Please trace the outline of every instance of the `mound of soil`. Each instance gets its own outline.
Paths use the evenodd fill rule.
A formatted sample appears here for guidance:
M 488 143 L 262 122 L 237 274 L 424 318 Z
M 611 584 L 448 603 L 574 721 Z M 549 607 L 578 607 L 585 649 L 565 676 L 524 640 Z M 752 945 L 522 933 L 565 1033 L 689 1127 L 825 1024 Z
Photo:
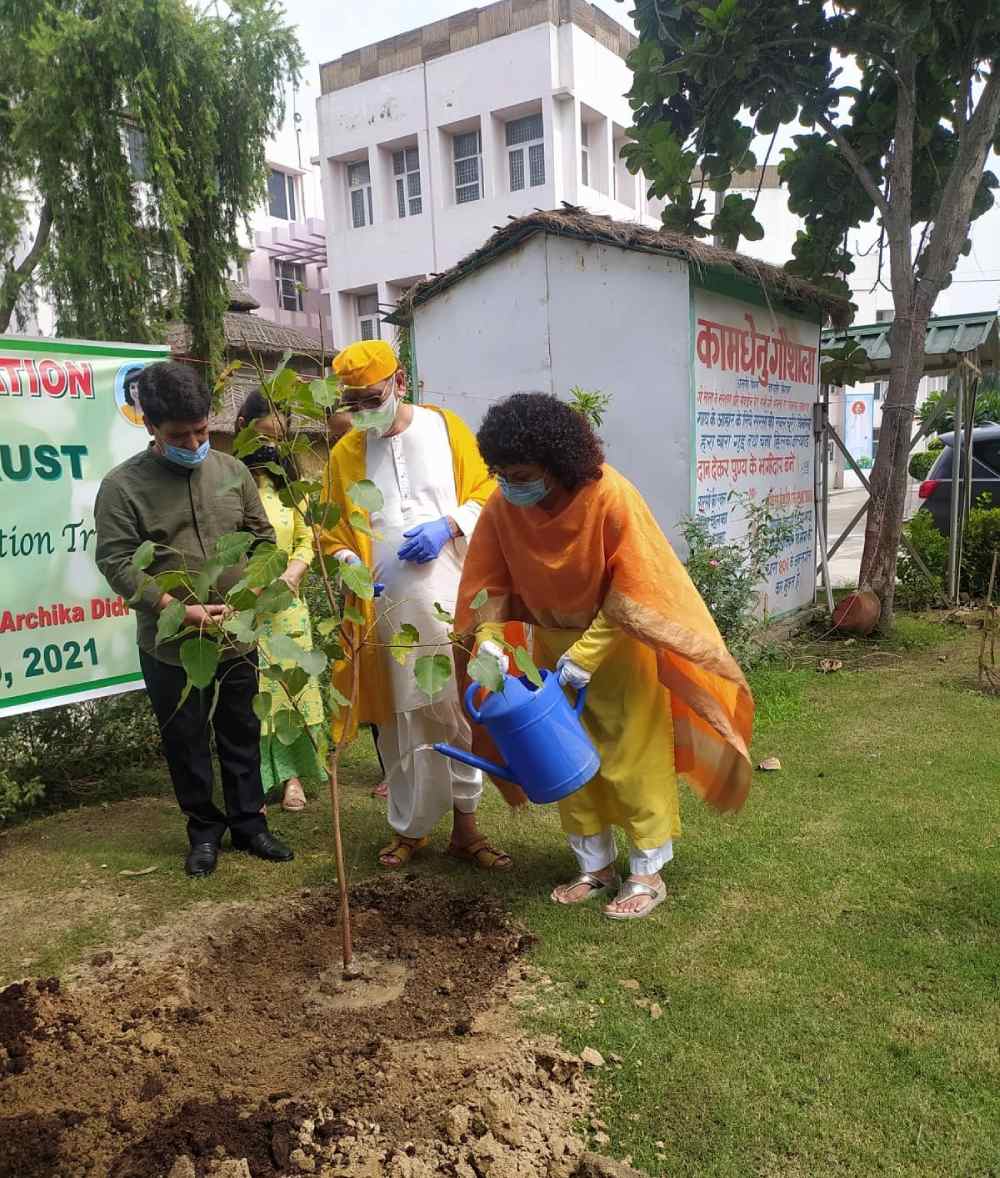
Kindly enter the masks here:
M 567 1178 L 578 1171 L 582 1146 L 570 1129 L 587 1105 L 580 1061 L 518 1037 L 507 1014 L 510 967 L 528 942 L 496 904 L 454 895 L 431 881 L 393 878 L 354 891 L 354 916 L 361 977 L 341 977 L 336 895 L 306 892 L 273 906 L 198 907 L 169 931 L 120 950 L 98 954 L 76 980 L 19 982 L 0 992 L 0 1178 L 280 1178 L 305 1174 L 411 1178 Z

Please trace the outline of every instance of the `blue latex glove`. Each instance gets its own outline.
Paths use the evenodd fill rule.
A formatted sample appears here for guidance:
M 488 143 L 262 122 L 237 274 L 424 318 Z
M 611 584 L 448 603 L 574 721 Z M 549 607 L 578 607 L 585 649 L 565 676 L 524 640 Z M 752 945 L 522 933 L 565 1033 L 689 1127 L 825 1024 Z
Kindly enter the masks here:
M 444 546 L 453 539 L 451 529 L 446 517 L 438 520 L 422 524 L 404 533 L 404 537 L 408 542 L 399 549 L 397 555 L 400 560 L 415 562 L 420 564 L 427 563 L 437 558 Z
M 360 558 L 354 553 L 345 550 L 339 557 L 343 564 L 354 566 L 363 564 Z M 383 593 L 385 589 L 385 585 L 380 582 L 374 582 L 373 588 L 374 598 L 379 598 Z

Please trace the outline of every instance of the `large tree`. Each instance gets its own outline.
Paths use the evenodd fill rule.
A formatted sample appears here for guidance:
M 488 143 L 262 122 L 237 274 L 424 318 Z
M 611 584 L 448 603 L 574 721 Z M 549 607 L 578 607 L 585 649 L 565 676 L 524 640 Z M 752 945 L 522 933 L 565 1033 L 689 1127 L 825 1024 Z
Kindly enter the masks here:
M 702 236 L 712 231 L 734 249 L 741 237 L 758 241 L 765 232 L 754 216 L 755 200 L 732 193 L 710 215 L 705 191 L 724 191 L 734 175 L 769 159 L 781 126 L 801 126 L 780 154 L 779 172 L 793 210 L 804 222 L 786 269 L 840 293 L 847 293 L 854 262 L 846 247 L 848 231 L 876 221 L 879 234 L 880 280 L 890 286 L 895 313 L 890 332 L 892 365 L 872 486 L 861 579 L 883 602 L 883 625 L 891 624 L 896 562 L 905 501 L 908 450 L 928 319 L 968 241 L 970 222 L 991 207 L 996 178 L 984 168 L 991 148 L 1000 145 L 1000 0 L 865 0 L 864 4 L 807 0 L 636 0 L 640 44 L 633 54 L 635 129 L 625 154 L 630 167 L 650 177 L 652 193 L 670 201 L 663 218 L 669 227 Z M 762 161 L 750 150 L 754 142 L 770 142 Z
M 265 144 L 283 121 L 285 84 L 296 77 L 302 60 L 296 37 L 273 0 L 235 0 L 202 8 L 182 0 L 0 0 L 0 331 L 7 330 L 16 309 L 38 286 L 54 303 L 61 335 L 145 342 L 161 338 L 165 318 L 179 311 L 192 326 L 194 354 L 214 364 L 221 358 L 223 314 L 228 301 L 227 269 L 240 252 L 239 229 L 265 195 Z

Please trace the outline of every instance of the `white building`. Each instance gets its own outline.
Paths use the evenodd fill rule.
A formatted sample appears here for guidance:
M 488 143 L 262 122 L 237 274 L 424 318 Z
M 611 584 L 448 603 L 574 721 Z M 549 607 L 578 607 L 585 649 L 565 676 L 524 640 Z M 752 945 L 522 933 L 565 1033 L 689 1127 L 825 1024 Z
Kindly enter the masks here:
M 502 0 L 487 7 L 472 10 L 352 52 L 321 67 L 321 93 L 317 110 L 334 332 L 337 344 L 380 334 L 380 319 L 417 280 L 450 267 L 508 219 L 566 202 L 620 219 L 658 226 L 660 203 L 646 201 L 644 179 L 630 175 L 619 157 L 633 115 L 625 95 L 633 80 L 625 61 L 637 39 L 605 13 L 582 0 Z
M 241 235 L 245 253 L 243 261 L 233 266 L 232 278 L 249 291 L 260 305 L 258 316 L 305 333 L 331 347 L 332 337 L 326 269 L 326 244 L 317 169 L 304 169 L 284 162 L 272 143 L 273 161 L 269 156 L 267 200 L 251 214 L 249 232 Z M 55 312 L 48 300 L 41 296 L 33 307 L 25 307 L 23 320 L 13 316 L 9 332 L 45 336 L 55 333 Z M 128 137 L 127 150 L 136 181 L 141 185 L 145 175 L 144 135 L 133 128 Z M 25 254 L 32 243 L 26 240 L 23 247 Z
M 331 351 L 333 335 L 330 314 L 326 262 L 326 231 L 322 218 L 322 202 L 317 171 L 268 160 L 268 191 L 266 203 L 251 216 L 251 238 L 246 241 L 247 257 L 235 277 L 251 294 L 260 305 L 259 316 L 309 334 Z

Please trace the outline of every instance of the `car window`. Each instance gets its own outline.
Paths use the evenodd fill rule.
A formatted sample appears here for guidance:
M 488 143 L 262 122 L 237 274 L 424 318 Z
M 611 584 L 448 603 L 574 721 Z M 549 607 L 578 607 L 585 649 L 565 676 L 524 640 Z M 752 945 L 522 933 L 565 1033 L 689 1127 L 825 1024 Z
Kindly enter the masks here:
M 982 464 L 989 469 L 984 474 L 977 471 L 974 477 L 991 478 L 1000 478 L 1000 438 L 974 442 L 973 452 L 974 458 L 974 470 L 976 465 Z
M 928 473 L 928 479 L 945 479 L 951 477 L 952 455 L 952 447 L 946 445 Z

